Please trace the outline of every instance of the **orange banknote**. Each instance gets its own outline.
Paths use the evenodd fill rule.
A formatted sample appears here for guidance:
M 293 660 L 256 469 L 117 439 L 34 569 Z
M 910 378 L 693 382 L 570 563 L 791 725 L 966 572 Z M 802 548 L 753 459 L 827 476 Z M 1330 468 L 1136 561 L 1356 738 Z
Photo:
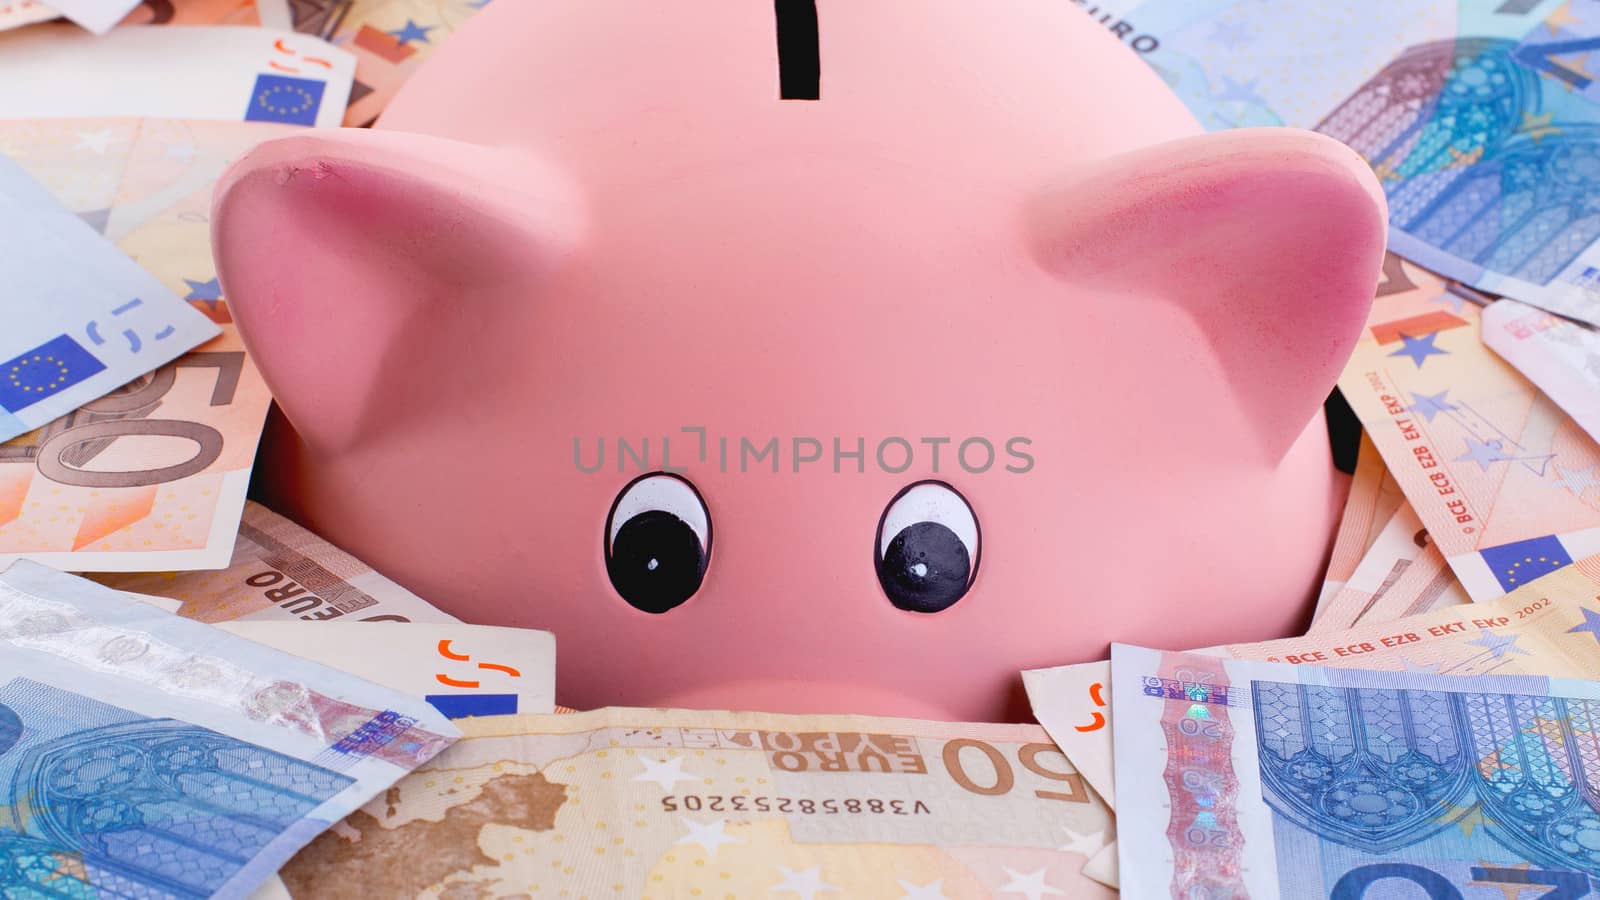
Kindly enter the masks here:
M 0 150 L 148 271 L 223 329 L 223 334 L 173 362 L 45 426 L 0 445 L 0 567 L 22 556 L 70 571 L 163 571 L 222 567 L 228 565 L 270 396 L 237 336 L 211 260 L 208 217 L 212 185 L 229 163 L 261 140 L 284 133 L 293 126 L 132 119 L 10 121 L 0 136 Z
M 1469 595 L 1477 602 L 1496 597 L 1570 562 L 1600 551 L 1600 446 L 1537 387 L 1482 342 L 1480 296 L 1391 256 L 1369 320 L 1338 384 L 1426 529 Z

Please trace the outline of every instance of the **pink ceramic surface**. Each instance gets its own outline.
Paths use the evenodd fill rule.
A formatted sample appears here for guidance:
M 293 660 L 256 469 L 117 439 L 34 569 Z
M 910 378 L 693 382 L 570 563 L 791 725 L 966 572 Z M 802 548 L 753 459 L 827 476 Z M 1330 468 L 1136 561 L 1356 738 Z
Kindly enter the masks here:
M 773 5 L 735 1 L 543 0 L 494 4 L 446 45 L 398 97 L 376 131 L 311 131 L 264 145 L 233 168 L 216 193 L 215 247 L 230 309 L 294 430 L 271 441 L 263 465 L 273 501 L 310 527 L 464 620 L 552 629 L 559 642 L 559 699 L 568 705 L 655 704 L 989 718 L 1021 715 L 1018 669 L 1103 657 L 1111 639 L 1177 648 L 1281 636 L 1302 623 L 1327 550 L 1339 498 L 1319 407 L 1351 348 L 1374 290 L 1385 235 L 1381 194 L 1363 161 L 1329 139 L 1288 129 L 1206 135 L 1133 53 L 1071 3 L 820 0 L 821 99 L 780 100 Z M 706 507 L 709 559 L 697 592 L 664 614 L 625 602 L 607 565 L 608 524 L 620 493 L 644 472 L 663 469 L 662 440 Z M 977 569 L 964 596 L 938 613 L 899 608 L 879 578 L 887 534 L 922 517 L 947 525 Z M 903 488 L 933 478 L 970 503 L 975 525 L 939 490 L 885 518 Z M 619 515 L 663 505 L 686 522 L 685 492 L 659 481 Z M 740 467 L 741 438 L 760 450 L 777 437 L 779 456 Z M 900 582 L 929 574 L 897 556 Z

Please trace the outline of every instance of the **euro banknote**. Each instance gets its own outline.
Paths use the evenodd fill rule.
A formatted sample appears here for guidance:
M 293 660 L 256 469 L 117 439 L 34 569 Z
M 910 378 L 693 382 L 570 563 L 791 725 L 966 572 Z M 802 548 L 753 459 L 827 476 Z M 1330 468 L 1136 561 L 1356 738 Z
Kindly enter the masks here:
M 1590 322 L 1600 322 L 1600 229 L 1583 204 L 1600 190 L 1600 173 L 1569 162 L 1587 153 L 1600 116 L 1600 92 L 1588 56 L 1600 43 L 1600 0 L 1406 0 L 1316 5 L 1249 0 L 1095 0 L 1096 14 L 1125 36 L 1209 129 L 1272 125 L 1315 128 L 1350 145 L 1371 163 L 1388 198 L 1390 250 L 1464 283 Z
M 1400 487 L 1389 472 L 1369 435 L 1363 432 L 1359 440 L 1356 465 L 1317 604 L 1314 618 L 1320 615 L 1326 604 L 1348 581 L 1404 498 Z
M 0 31 L 12 29 L 58 18 L 61 13 L 39 0 L 0 0 Z
M 280 873 L 294 897 L 543 896 L 688 897 L 901 897 L 1112 896 L 1112 891 L 1082 874 L 1086 861 L 1105 847 L 1112 823 L 1103 804 L 1038 726 L 950 723 L 849 716 L 804 716 L 676 710 L 609 709 L 569 715 L 461 719 L 462 741 L 311 843 Z
M 1116 755 L 1123 821 L 1137 822 L 1120 836 L 1121 886 L 1129 897 L 1358 898 L 1368 896 L 1464 897 L 1489 891 L 1575 898 L 1593 896 L 1592 876 L 1600 876 L 1600 850 L 1589 837 L 1600 816 L 1600 683 L 1538 675 L 1445 675 L 1276 664 L 1152 650 L 1113 645 Z M 1600 647 L 1599 619 L 1568 639 Z
M 1503 299 L 1490 305 L 1482 314 L 1483 339 L 1486 345 L 1536 385 L 1594 439 L 1600 440 L 1600 336 L 1590 329 L 1512 300 Z
M 48 23 L 0 33 L 0 80 L 17 87 L 0 93 L 0 118 L 139 116 L 334 127 L 342 121 L 356 62 L 350 54 L 315 37 L 270 29 L 198 24 L 181 28 L 127 25 L 97 36 L 65 23 Z
M 22 560 L 0 575 L 0 763 L 7 895 L 37 897 L 245 897 L 307 842 L 447 747 L 459 732 L 427 703 L 156 609 L 80 578 Z
M 259 26 L 280 30 L 291 30 L 292 20 L 289 0 L 142 0 L 119 22 L 119 26 L 138 25 L 208 25 Z
M 355 75 L 343 124 L 354 127 L 371 125 L 397 91 L 427 58 L 476 12 L 487 5 L 488 0 L 294 0 L 294 28 L 303 33 L 321 36 L 355 57 Z
M 308 530 L 254 502 L 246 501 L 231 559 L 218 571 L 98 573 L 89 577 L 114 589 L 181 600 L 180 616 L 210 623 L 234 621 L 329 622 L 333 621 L 451 623 L 459 621 Z
M 1192 651 L 1221 658 L 1440 674 L 1531 674 L 1600 680 L 1600 645 L 1589 639 L 1590 629 L 1600 624 L 1600 555 L 1578 561 L 1495 600 L 1463 606 L 1446 607 L 1391 622 L 1371 622 L 1351 629 L 1255 643 L 1226 645 Z M 1111 724 L 1112 678 L 1106 661 L 1024 671 L 1023 680 L 1036 718 L 1100 795 L 1117 808 Z
M 1338 384 L 1467 594 L 1477 601 L 1495 597 L 1575 559 L 1600 551 L 1600 493 L 1582 479 L 1600 463 L 1600 445 L 1531 383 L 1481 342 L 1478 296 L 1391 256 L 1366 325 Z
M 424 699 L 452 720 L 472 716 L 549 713 L 554 711 L 555 639 L 549 632 L 518 628 L 454 623 L 389 623 L 379 626 L 349 621 L 314 624 L 306 622 L 234 621 L 217 624 L 223 631 L 329 666 L 411 696 Z
M 287 0 L 144 0 L 129 11 L 118 23 L 122 25 L 221 24 L 289 29 L 292 21 Z M 59 18 L 62 11 L 40 0 L 0 0 L 0 31 Z
M 1402 502 L 1394 511 L 1343 586 L 1318 611 L 1308 631 L 1313 632 L 1346 629 L 1360 623 L 1377 601 L 1391 588 L 1427 545 L 1426 532 L 1409 504 Z
M 19 165 L 0 155 L 0 241 L 7 249 L 0 257 L 0 278 L 7 287 L 0 305 L 0 417 L 0 442 L 32 430 L 168 362 L 221 332 L 217 325 L 187 304 L 59 202 Z
M 1402 503 L 1345 586 L 1326 604 L 1309 629 L 1310 633 L 1344 630 L 1366 622 L 1382 622 L 1417 614 L 1439 607 L 1464 604 L 1470 601 L 1409 504 Z
M 52 5 L 65 17 L 77 25 L 97 35 L 103 34 L 114 26 L 129 13 L 140 0 L 51 0 Z
M 208 232 L 211 188 L 227 165 L 261 140 L 293 130 L 294 126 L 146 119 L 10 120 L 0 132 L 0 148 L 57 198 L 184 301 L 222 328 L 222 335 L 112 393 L 40 428 L 0 445 L 0 566 L 23 555 L 71 571 L 152 571 L 224 567 L 228 563 L 270 394 L 235 332 L 212 262 Z

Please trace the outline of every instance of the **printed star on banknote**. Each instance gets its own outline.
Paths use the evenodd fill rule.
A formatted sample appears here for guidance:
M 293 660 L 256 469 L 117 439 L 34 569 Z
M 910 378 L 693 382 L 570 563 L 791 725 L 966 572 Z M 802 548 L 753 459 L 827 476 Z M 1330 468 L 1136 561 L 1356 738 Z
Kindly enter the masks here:
M 227 565 L 270 395 L 234 330 L 210 257 L 209 218 L 211 187 L 230 162 L 262 140 L 292 131 L 294 126 L 141 119 L 9 121 L 0 132 L 0 148 L 78 216 L 101 233 L 181 299 L 222 328 L 222 335 L 167 365 L 39 429 L 0 445 L 0 565 L 23 556 L 73 571 L 166 571 Z
M 943 723 L 847 716 L 801 716 L 697 711 L 610 709 L 572 715 L 466 719 L 458 746 L 318 838 L 281 871 L 294 897 L 541 896 L 561 893 L 632 897 L 753 897 L 792 891 L 803 897 L 1111 897 L 1114 892 L 1082 874 L 1086 861 L 1107 846 L 1111 823 L 1106 808 L 1037 726 Z
M 1116 758 L 1123 822 L 1140 824 L 1120 834 L 1121 886 L 1129 897 L 1356 898 L 1381 895 L 1460 899 L 1470 887 L 1576 898 L 1593 895 L 1591 878 L 1600 874 L 1600 844 L 1593 840 L 1600 817 L 1600 684 L 1590 680 L 1537 676 L 1456 676 L 1273 664 L 1115 645 L 1113 651 Z M 1564 640 L 1600 647 L 1593 625 Z
M 1355 4 L 1310 4 L 1263 0 L 1094 0 L 1098 15 L 1130 22 L 1159 45 L 1141 54 L 1209 129 L 1272 125 L 1314 128 L 1351 145 L 1373 165 L 1388 198 L 1391 251 L 1459 281 L 1575 318 L 1600 323 L 1600 227 L 1586 206 L 1600 190 L 1600 168 L 1590 164 L 1599 149 L 1600 91 L 1587 59 L 1600 44 L 1600 0 L 1370 0 Z
M 0 576 L 0 742 L 0 786 L 7 814 L 0 818 L 0 869 L 9 897 L 245 897 L 312 838 L 448 746 L 458 733 L 446 718 L 423 701 L 173 615 L 82 579 L 21 560 Z

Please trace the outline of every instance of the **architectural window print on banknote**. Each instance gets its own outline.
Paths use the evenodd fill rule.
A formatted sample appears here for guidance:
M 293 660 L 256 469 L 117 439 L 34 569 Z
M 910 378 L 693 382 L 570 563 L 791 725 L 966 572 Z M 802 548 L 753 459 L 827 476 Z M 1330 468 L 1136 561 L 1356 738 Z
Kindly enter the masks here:
M 457 730 L 425 702 L 171 614 L 83 579 L 22 560 L 0 573 L 0 825 L 0 894 L 9 897 L 237 898 L 247 896 L 307 841 L 453 742 Z
M 1463 899 L 1489 890 L 1575 898 L 1591 896 L 1600 870 L 1600 691 L 1593 683 L 1536 677 L 1457 677 L 1295 667 L 1119 647 L 1114 650 L 1121 813 L 1126 822 L 1146 814 L 1169 823 L 1167 829 L 1130 829 L 1122 835 L 1125 860 L 1146 852 L 1162 866 L 1124 865 L 1121 882 L 1136 895 L 1290 897 L 1402 896 Z
M 1600 183 L 1600 90 L 1588 54 L 1600 47 L 1600 0 L 1397 0 L 1351 4 L 1307 4 L 1246 0 L 1109 0 L 1096 6 L 1158 38 L 1158 48 L 1141 54 L 1209 129 L 1272 125 L 1314 128 L 1349 144 L 1368 159 L 1382 182 L 1390 204 L 1390 249 L 1449 277 L 1573 317 L 1600 323 L 1600 217 L 1591 205 Z
M 0 687 L 0 781 L 12 785 L 12 814 L 26 829 L 0 828 L 0 881 L 9 896 L 76 897 L 179 897 L 209 897 L 288 829 L 355 781 L 346 774 L 182 721 L 144 716 L 64 690 L 19 677 Z

